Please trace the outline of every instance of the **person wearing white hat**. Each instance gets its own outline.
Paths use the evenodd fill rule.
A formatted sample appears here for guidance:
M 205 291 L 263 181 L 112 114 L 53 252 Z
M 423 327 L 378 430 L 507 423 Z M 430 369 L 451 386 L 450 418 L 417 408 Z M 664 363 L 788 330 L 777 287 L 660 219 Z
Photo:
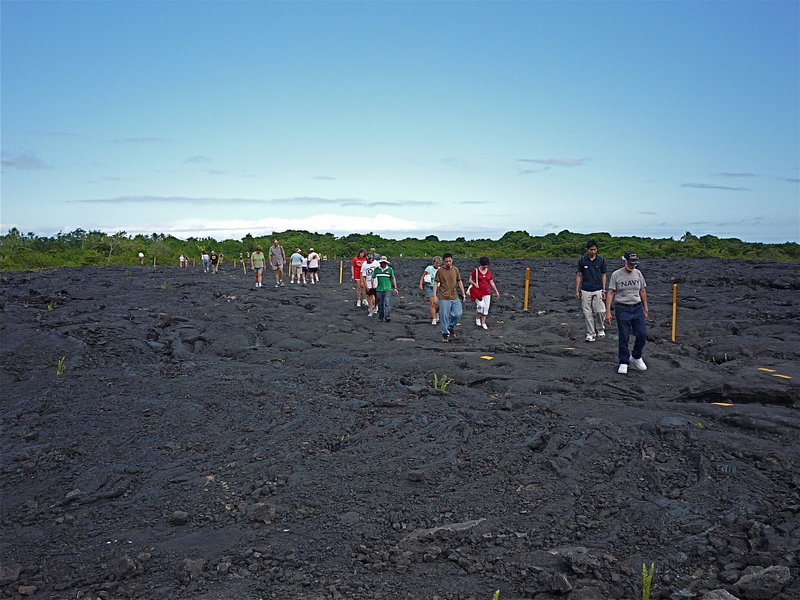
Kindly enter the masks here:
M 392 294 L 398 294 L 397 282 L 394 271 L 387 257 L 384 256 L 379 259 L 379 268 L 375 269 L 372 274 L 373 279 L 377 281 L 376 292 L 379 321 L 391 322 L 391 302 Z

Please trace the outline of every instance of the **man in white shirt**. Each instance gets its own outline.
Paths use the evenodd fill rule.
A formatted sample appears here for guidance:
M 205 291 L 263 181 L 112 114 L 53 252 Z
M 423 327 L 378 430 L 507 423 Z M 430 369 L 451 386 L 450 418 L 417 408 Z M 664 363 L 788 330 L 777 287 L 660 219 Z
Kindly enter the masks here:
M 367 254 L 367 260 L 362 264 L 361 271 L 362 281 L 366 290 L 369 309 L 368 316 L 371 317 L 377 313 L 376 295 L 377 281 L 372 277 L 374 270 L 380 267 L 380 263 L 373 254 Z

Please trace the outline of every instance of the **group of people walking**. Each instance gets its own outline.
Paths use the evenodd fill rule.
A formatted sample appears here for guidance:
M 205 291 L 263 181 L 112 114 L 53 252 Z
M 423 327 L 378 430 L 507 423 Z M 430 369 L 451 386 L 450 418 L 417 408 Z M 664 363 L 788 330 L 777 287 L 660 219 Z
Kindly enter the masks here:
M 625 374 L 631 368 L 642 371 L 648 369 L 642 357 L 647 335 L 648 303 L 645 278 L 638 268 L 639 260 L 638 254 L 630 250 L 624 253 L 622 266 L 607 277 L 606 261 L 598 252 L 597 241 L 589 240 L 586 245 L 586 254 L 578 260 L 575 281 L 575 298 L 580 302 L 586 326 L 586 342 L 591 343 L 606 337 L 605 327 L 616 314 L 618 334 L 618 373 Z M 493 296 L 501 298 L 487 257 L 481 257 L 469 276 L 466 290 L 460 270 L 455 266 L 452 253 L 435 257 L 420 275 L 417 286 L 427 299 L 432 326 L 438 325 L 444 343 L 457 336 L 456 327 L 461 320 L 467 296 L 475 303 L 475 326 L 488 330 L 487 320 Z M 368 251 L 362 247 L 351 262 L 351 274 L 356 293 L 355 306 L 367 308 L 367 317 L 377 316 L 380 322 L 391 322 L 392 296 L 399 294 L 396 276 L 388 257 L 382 256 L 373 247 Z M 318 284 L 321 256 L 312 247 L 305 253 L 298 247 L 288 260 L 279 240 L 275 239 L 266 254 L 260 245 L 250 254 L 249 261 L 254 274 L 256 288 L 263 288 L 263 272 L 269 265 L 275 277 L 275 287 L 284 287 L 284 267 L 288 266 L 290 284 Z M 202 254 L 203 270 L 217 272 L 221 257 L 214 252 Z M 628 350 L 631 336 L 634 340 L 633 349 Z
M 642 356 L 647 336 L 646 320 L 649 313 L 645 278 L 638 268 L 639 258 L 636 252 L 626 251 L 622 257 L 623 265 L 608 277 L 605 259 L 599 255 L 596 240 L 589 240 L 586 245 L 586 254 L 578 260 L 575 282 L 575 297 L 580 302 L 586 325 L 586 341 L 591 343 L 605 337 L 605 325 L 610 323 L 616 314 L 618 334 L 618 373 L 625 375 L 630 367 L 641 371 L 648 369 Z M 452 254 L 447 253 L 435 257 L 420 275 L 417 286 L 427 299 L 432 325 L 438 325 L 444 343 L 457 336 L 456 328 L 463 315 L 463 305 L 468 295 L 475 304 L 475 325 L 483 329 L 489 329 L 486 322 L 493 296 L 501 298 L 487 257 L 480 257 L 478 265 L 470 274 L 466 291 L 460 270 L 455 266 Z M 373 250 L 361 249 L 351 263 L 351 274 L 356 287 L 356 306 L 367 306 L 369 318 L 377 314 L 380 321 L 391 321 L 391 297 L 398 292 L 396 277 L 388 259 Z M 629 350 L 630 337 L 634 338 L 633 349 Z
M 379 321 L 391 322 L 392 296 L 399 293 L 395 274 L 388 257 L 382 256 L 373 248 L 368 252 L 363 247 L 351 261 L 351 278 L 355 282 L 356 296 L 356 306 L 362 306 L 368 309 L 367 317 L 377 315 Z
M 289 266 L 290 284 L 318 284 L 321 255 L 312 248 L 306 253 L 302 252 L 300 248 L 296 249 L 287 262 L 286 254 L 278 239 L 274 239 L 266 256 L 263 251 L 263 247 L 259 245 L 250 255 L 250 265 L 254 273 L 256 289 L 263 287 L 263 272 L 268 264 L 273 272 L 275 279 L 275 287 L 284 287 L 284 267 Z
M 627 374 L 629 367 L 642 371 L 648 369 L 642 357 L 647 335 L 646 319 L 649 313 L 645 278 L 638 269 L 639 259 L 637 252 L 626 251 L 623 256 L 623 266 L 613 272 L 608 280 L 605 259 L 599 255 L 596 240 L 589 240 L 586 245 L 587 253 L 578 260 L 575 284 L 575 296 L 580 302 L 586 325 L 586 342 L 594 342 L 605 337 L 605 324 L 611 324 L 613 315 L 617 317 L 618 341 L 618 373 Z M 629 342 L 632 334 L 634 338 L 633 350 L 629 350 Z
M 457 334 L 455 329 L 463 314 L 462 300 L 466 300 L 467 295 L 459 269 L 453 265 L 453 254 L 445 254 L 441 257 L 436 256 L 419 277 L 418 287 L 427 298 L 432 325 L 439 325 L 443 341 L 447 342 Z M 363 247 L 351 261 L 351 275 L 356 291 L 355 305 L 368 307 L 368 318 L 377 314 L 379 321 L 391 321 L 391 296 L 398 293 L 396 276 L 387 257 L 376 252 L 374 248 L 367 252 Z M 493 291 L 499 299 L 500 294 L 494 281 L 494 277 L 489 267 L 489 258 L 482 257 L 477 268 L 471 274 L 469 280 L 469 295 L 476 303 L 476 325 L 488 330 L 486 321 Z

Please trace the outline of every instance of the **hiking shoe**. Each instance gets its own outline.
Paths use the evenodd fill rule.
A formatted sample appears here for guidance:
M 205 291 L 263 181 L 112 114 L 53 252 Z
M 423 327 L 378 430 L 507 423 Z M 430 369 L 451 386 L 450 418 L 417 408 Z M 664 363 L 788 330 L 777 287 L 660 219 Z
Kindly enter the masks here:
M 642 358 L 635 359 L 631 357 L 630 362 L 630 366 L 637 370 L 644 371 L 648 369 Z
M 458 336 L 457 332 L 453 329 L 451 330 L 449 330 L 449 335 L 454 338 L 457 338 Z
M 620 364 L 618 368 L 618 373 L 621 374 L 627 374 L 628 370 L 628 365 L 626 364 Z
M 449 342 L 449 340 L 450 336 L 447 334 L 442 334 L 442 341 L 445 343 Z
M 595 336 L 588 333 L 585 339 L 586 342 L 595 342 Z
M 390 317 L 386 317 L 385 320 L 387 322 L 391 322 L 391 318 Z
M 602 331 L 597 332 L 597 337 L 602 339 L 606 337 L 606 334 L 604 330 L 600 330 Z

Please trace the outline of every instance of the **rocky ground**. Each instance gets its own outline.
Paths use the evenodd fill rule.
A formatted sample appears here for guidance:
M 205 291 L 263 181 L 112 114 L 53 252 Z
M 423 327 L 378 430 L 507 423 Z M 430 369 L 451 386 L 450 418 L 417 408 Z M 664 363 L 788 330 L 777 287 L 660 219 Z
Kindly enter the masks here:
M 252 289 L 252 276 L 229 267 L 217 275 L 173 267 L 84 268 L 2 273 L 2 404 L 0 597 L 55 599 L 395 599 L 489 600 L 498 588 L 502 599 L 581 600 L 641 598 L 641 565 L 656 563 L 651 598 L 725 598 L 790 600 L 800 598 L 800 387 L 800 268 L 797 264 L 714 260 L 645 260 L 651 311 L 645 372 L 616 373 L 616 329 L 598 343 L 584 343 L 583 318 L 573 297 L 575 260 L 504 260 L 492 265 L 503 297 L 493 303 L 488 332 L 476 327 L 469 307 L 456 339 L 444 345 L 415 287 L 426 261 L 394 260 L 401 288 L 391 323 L 380 323 L 355 306 L 352 285 L 338 283 L 338 261 L 325 262 L 320 286 Z M 670 341 L 674 283 L 679 284 L 678 340 Z M 525 267 L 533 270 L 529 311 L 522 311 Z M 454 379 L 445 391 L 433 388 L 434 376 Z M 457 259 L 465 276 L 475 264 Z

